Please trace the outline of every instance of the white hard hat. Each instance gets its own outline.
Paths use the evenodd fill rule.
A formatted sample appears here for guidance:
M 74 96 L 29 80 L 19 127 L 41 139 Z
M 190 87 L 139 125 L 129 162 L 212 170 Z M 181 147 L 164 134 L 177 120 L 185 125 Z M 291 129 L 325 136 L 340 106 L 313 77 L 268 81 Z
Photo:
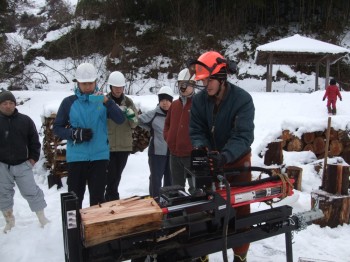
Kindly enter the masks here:
M 77 68 L 75 76 L 76 81 L 83 83 L 96 81 L 97 77 L 97 73 L 95 68 L 92 64 L 88 63 L 81 63 Z
M 163 88 L 162 86 L 158 92 L 158 96 L 162 94 L 164 94 L 168 95 L 172 97 L 174 96 L 174 94 L 172 90 L 169 86 L 163 86 Z
M 181 70 L 179 74 L 178 73 L 178 77 L 177 81 L 189 81 L 187 80 L 195 81 L 195 76 L 194 74 L 191 76 L 188 68 L 184 68 L 186 69 Z
M 125 77 L 124 76 L 121 72 L 117 71 L 113 71 L 109 76 L 107 83 L 108 84 L 112 86 L 123 87 L 126 85 Z

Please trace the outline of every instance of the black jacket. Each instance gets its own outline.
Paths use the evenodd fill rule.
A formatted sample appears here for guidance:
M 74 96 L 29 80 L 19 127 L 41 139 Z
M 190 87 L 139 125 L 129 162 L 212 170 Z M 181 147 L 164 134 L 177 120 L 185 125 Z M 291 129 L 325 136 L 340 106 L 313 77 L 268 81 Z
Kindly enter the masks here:
M 39 160 L 41 144 L 40 143 L 38 133 L 35 125 L 31 118 L 26 115 L 19 113 L 17 109 L 15 109 L 15 113 L 10 116 L 3 115 L 0 111 L 0 162 L 2 162 L 11 165 L 17 165 L 22 163 L 30 159 L 37 161 Z

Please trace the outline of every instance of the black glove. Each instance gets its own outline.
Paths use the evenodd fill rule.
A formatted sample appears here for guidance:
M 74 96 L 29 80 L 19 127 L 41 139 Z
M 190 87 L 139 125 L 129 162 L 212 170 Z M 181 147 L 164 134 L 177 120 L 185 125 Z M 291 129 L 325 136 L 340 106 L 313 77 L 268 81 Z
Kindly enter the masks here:
M 342 98 L 340 98 L 340 101 L 342 101 Z
M 72 135 L 71 133 L 72 140 L 76 143 L 81 143 L 85 141 L 90 141 L 93 136 L 93 134 L 92 129 L 87 128 L 75 128 L 77 129 L 72 129 Z
M 216 151 L 211 151 L 209 152 L 208 153 L 208 157 L 209 165 L 210 167 L 215 169 L 217 168 L 221 168 L 226 164 L 227 160 L 225 156 L 223 154 Z
M 323 101 L 325 101 L 325 98 L 323 98 Z

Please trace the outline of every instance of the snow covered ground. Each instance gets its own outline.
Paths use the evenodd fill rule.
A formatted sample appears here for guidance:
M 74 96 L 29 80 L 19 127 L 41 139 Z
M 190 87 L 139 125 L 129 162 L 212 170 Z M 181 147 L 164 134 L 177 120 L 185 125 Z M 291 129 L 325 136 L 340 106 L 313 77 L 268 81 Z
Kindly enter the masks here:
M 255 126 L 255 139 L 252 148 L 254 166 L 263 166 L 263 159 L 258 156 L 266 147 L 268 143 L 275 140 L 283 129 L 295 130 L 297 135 L 309 131 L 324 130 L 327 125 L 327 117 L 325 102 L 322 102 L 323 91 L 307 93 L 314 88 L 314 76 L 292 71 L 287 65 L 273 66 L 273 75 L 279 70 L 297 77 L 299 84 L 291 84 L 284 81 L 272 83 L 272 93 L 264 93 L 266 82 L 253 79 L 238 80 L 232 77 L 233 82 L 250 92 L 253 97 L 256 109 Z M 27 203 L 16 188 L 14 212 L 16 217 L 16 226 L 7 234 L 0 233 L 0 262 L 64 262 L 64 254 L 60 202 L 60 194 L 67 191 L 66 179 L 62 179 L 64 187 L 59 190 L 55 187 L 48 189 L 47 179 L 48 171 L 43 168 L 44 154 L 34 168 L 35 178 L 39 186 L 43 189 L 48 206 L 45 211 L 51 221 L 45 228 L 41 228 L 34 213 L 30 211 Z M 69 81 L 73 80 L 75 64 L 70 58 L 59 61 L 46 60 L 40 57 L 26 67 L 26 71 L 37 70 L 49 78 L 49 84 L 39 85 L 42 90 L 14 92 L 18 102 L 26 101 L 18 107 L 19 111 L 32 117 L 40 131 L 43 116 L 56 111 L 62 99 L 72 93 L 73 84 L 61 84 L 62 78 L 56 71 L 62 72 Z M 321 228 L 317 225 L 311 225 L 307 229 L 294 234 L 293 256 L 295 262 L 301 257 L 312 258 L 319 261 L 350 262 L 349 240 L 350 224 L 332 228 Z M 303 167 L 302 191 L 295 191 L 295 195 L 278 204 L 291 204 L 295 213 L 311 209 L 310 193 L 321 185 L 320 173 L 315 172 L 314 164 L 318 162 L 313 154 L 308 152 L 284 152 L 284 164 Z M 148 193 L 148 173 L 147 151 L 131 155 L 122 177 L 120 188 L 121 197 L 124 198 L 135 195 L 143 195 Z M 252 243 L 248 256 L 248 262 L 276 262 L 285 261 L 285 236 L 282 235 Z M 139 78 L 135 80 L 131 89 L 132 94 L 144 94 L 140 96 L 131 96 L 143 112 L 154 108 L 158 98 L 147 91 L 150 87 L 165 85 L 174 86 L 174 80 L 168 80 L 165 74 L 153 80 Z M 338 102 L 338 115 L 332 118 L 332 126 L 336 129 L 350 128 L 350 108 L 348 104 L 350 93 L 343 92 L 343 102 Z M 256 66 L 253 61 L 239 63 L 240 74 L 263 75 L 266 71 L 266 67 Z M 237 47 L 242 48 L 242 41 L 238 39 L 235 43 L 227 43 L 225 55 L 234 58 Z M 46 0 L 30 0 L 35 8 L 21 10 L 36 14 L 46 4 Z M 69 30 L 69 27 L 51 32 L 44 41 L 51 41 Z M 222 253 L 210 254 L 210 262 L 222 262 Z M 23 50 L 40 46 L 43 42 L 32 44 L 22 40 Z M 21 41 L 21 37 L 15 33 L 7 34 L 10 43 Z M 270 208 L 264 204 L 252 204 L 252 210 L 256 211 Z M 343 40 L 342 46 L 349 47 L 350 33 Z M 4 228 L 5 220 L 0 215 L 0 228 Z M 77 4 L 77 0 L 66 0 L 73 7 Z M 324 79 L 320 79 L 320 88 L 324 89 L 325 84 Z M 0 83 L 0 88 L 7 88 L 8 83 Z M 329 159 L 329 163 L 342 160 L 337 158 Z M 228 250 L 229 261 L 232 261 L 232 251 Z M 87 207 L 88 191 L 83 204 Z M 100 72 L 105 80 L 108 72 Z M 105 59 L 94 55 L 93 59 L 99 60 Z M 142 86 L 145 91 L 139 92 Z
M 47 178 L 48 172 L 42 166 L 44 159 L 42 154 L 42 158 L 36 165 L 34 169 L 36 182 L 43 189 L 48 206 L 45 211 L 51 222 L 44 228 L 40 228 L 35 214 L 31 212 L 26 201 L 22 197 L 16 187 L 14 212 L 16 219 L 16 226 L 7 234 L 0 233 L 0 260 L 6 262 L 22 262 L 33 261 L 38 262 L 45 261 L 60 262 L 64 261 L 64 254 L 60 205 L 60 194 L 67 191 L 66 180 L 62 179 L 64 187 L 59 190 L 55 187 L 48 189 Z M 263 160 L 258 155 L 266 146 L 270 142 L 277 138 L 282 129 L 298 130 L 302 132 L 326 129 L 328 115 L 326 111 L 325 102 L 322 101 L 323 91 L 308 93 L 269 93 L 251 92 L 256 108 L 255 127 L 255 140 L 252 147 L 253 153 L 253 166 L 263 166 Z M 311 225 L 307 229 L 294 234 L 293 245 L 293 257 L 295 262 L 301 257 L 337 262 L 343 262 L 350 261 L 349 237 L 350 233 L 350 225 L 345 225 L 334 228 L 321 228 L 317 225 Z M 317 161 L 312 153 L 304 152 L 284 152 L 284 165 L 296 165 L 303 168 L 302 191 L 295 191 L 295 195 L 278 204 L 291 204 L 294 213 L 310 210 L 311 206 L 310 192 L 321 185 L 320 174 L 314 170 L 313 165 Z M 31 116 L 40 130 L 42 123 L 42 116 L 56 110 L 61 100 L 72 93 L 70 84 L 53 89 L 57 91 L 30 91 L 14 92 L 18 101 L 27 101 L 22 105 L 18 106 L 19 111 Z M 131 155 L 122 177 L 120 187 L 121 197 L 126 198 L 130 196 L 147 194 L 149 174 L 147 160 L 147 151 Z M 285 261 L 285 244 L 284 235 L 275 237 L 252 243 L 248 256 L 249 262 L 274 262 Z M 337 129 L 344 129 L 350 126 L 350 108 L 346 105 L 350 99 L 350 93 L 343 92 L 343 102 L 338 101 L 338 115 L 332 117 L 332 126 Z M 144 111 L 151 109 L 157 104 L 157 98 L 154 94 L 144 96 L 132 96 L 136 104 Z M 221 252 L 210 255 L 210 261 L 222 261 Z M 252 210 L 256 211 L 268 208 L 265 204 L 252 204 Z M 4 228 L 5 222 L 1 215 L 0 220 L 0 228 Z M 232 261 L 232 251 L 228 250 L 229 261 Z M 88 192 L 82 205 L 87 206 Z M 340 159 L 329 159 L 329 161 L 336 161 Z

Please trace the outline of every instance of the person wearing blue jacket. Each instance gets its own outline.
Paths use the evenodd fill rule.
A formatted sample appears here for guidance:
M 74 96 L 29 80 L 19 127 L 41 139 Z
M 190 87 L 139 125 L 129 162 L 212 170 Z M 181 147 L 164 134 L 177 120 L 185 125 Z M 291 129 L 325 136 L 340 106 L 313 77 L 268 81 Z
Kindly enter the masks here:
M 76 76 L 77 87 L 75 89 L 75 94 L 65 98 L 59 107 L 53 127 L 54 134 L 61 139 L 67 140 L 66 159 L 68 166 L 68 176 L 67 183 L 69 192 L 74 191 L 79 200 L 81 209 L 87 183 L 90 196 L 90 206 L 105 202 L 104 194 L 105 190 L 107 175 L 107 170 L 109 159 L 109 148 L 107 126 L 107 118 L 111 119 L 118 124 L 122 124 L 125 119 L 123 112 L 113 101 L 106 96 L 98 94 L 98 89 L 96 84 L 97 74 L 94 66 L 89 63 L 82 63 L 77 67 Z
M 227 80 L 228 73 L 234 73 L 236 69 L 236 65 L 217 52 L 213 51 L 203 53 L 196 61 L 192 61 L 189 63 L 191 70 L 195 71 L 195 80 L 201 81 L 204 89 L 195 95 L 192 101 L 190 127 L 190 137 L 193 148 L 205 148 L 208 154 L 209 164 L 213 169 L 218 168 L 229 168 L 244 167 L 249 168 L 251 165 L 251 145 L 254 139 L 254 120 L 255 108 L 251 95 L 244 90 L 234 85 Z M 249 243 L 246 243 L 241 246 L 234 248 L 234 262 L 246 262 Z M 242 182 L 247 183 L 251 181 L 251 171 L 245 171 L 228 179 L 231 184 L 240 183 Z M 250 204 L 236 208 L 236 214 L 238 218 L 250 214 Z

